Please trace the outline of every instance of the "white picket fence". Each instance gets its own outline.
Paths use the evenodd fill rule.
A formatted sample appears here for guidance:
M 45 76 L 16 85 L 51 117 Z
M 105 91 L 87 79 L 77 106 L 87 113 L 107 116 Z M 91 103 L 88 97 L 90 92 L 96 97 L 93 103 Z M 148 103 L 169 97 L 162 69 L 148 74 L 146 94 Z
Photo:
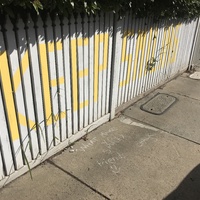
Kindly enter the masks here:
M 197 21 L 186 22 L 176 21 L 171 22 L 161 21 L 154 23 L 152 19 L 136 19 L 129 13 L 120 21 L 111 13 L 102 13 L 98 16 L 62 18 L 49 16 L 33 18 L 29 17 L 24 21 L 20 18 L 11 21 L 7 16 L 5 23 L 1 23 L 0 40 L 0 146 L 0 187 L 11 181 L 29 170 L 29 166 L 32 168 L 102 124 L 111 119 L 115 116 L 115 110 L 120 106 L 168 79 L 180 72 L 187 69 L 193 42 L 196 33 Z

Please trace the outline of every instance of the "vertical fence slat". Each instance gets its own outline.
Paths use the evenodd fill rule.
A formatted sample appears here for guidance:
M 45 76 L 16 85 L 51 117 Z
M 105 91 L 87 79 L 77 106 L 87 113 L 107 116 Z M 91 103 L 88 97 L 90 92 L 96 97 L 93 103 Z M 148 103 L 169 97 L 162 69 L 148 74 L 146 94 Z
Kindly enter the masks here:
M 104 34 L 103 25 L 104 27 L 103 13 L 101 13 L 98 20 L 99 20 L 99 47 L 98 64 L 98 109 L 97 107 L 98 113 L 97 118 L 99 119 L 101 117 L 102 111 L 102 102 L 104 94 L 103 93 L 103 74 L 104 68 L 103 64 L 104 48 Z
M 52 125 L 51 127 L 52 121 L 51 115 L 52 111 L 51 102 L 50 88 L 49 83 L 50 83 L 49 76 L 48 64 L 47 55 L 46 43 L 45 34 L 46 25 L 45 25 L 42 20 L 40 16 L 35 23 L 36 32 L 36 36 L 38 56 L 39 65 L 41 81 L 42 101 L 43 106 L 44 110 L 44 117 L 42 121 L 39 120 L 39 122 L 38 126 L 40 130 L 41 140 L 45 142 L 47 147 L 43 148 L 44 153 L 45 151 L 49 149 L 50 145 L 49 144 L 49 135 L 51 138 L 52 132 Z M 39 103 L 38 105 L 39 105 L 38 109 L 42 107 Z M 38 87 L 40 87 L 39 84 Z
M 30 77 L 30 71 L 29 58 L 28 47 L 25 30 L 25 25 L 21 19 L 19 17 L 18 25 L 17 38 L 17 42 L 19 46 L 21 49 L 19 56 L 21 72 L 21 86 L 23 91 L 25 112 L 26 116 L 24 116 L 20 113 L 20 109 L 18 110 L 19 112 L 19 118 L 22 124 L 24 119 L 25 123 L 20 126 L 26 126 L 27 128 L 27 134 L 23 140 L 24 149 L 24 153 L 28 160 L 29 160 L 30 162 L 31 158 L 28 158 L 29 154 L 29 149 L 31 154 L 30 156 L 34 159 L 38 156 L 39 151 L 38 144 L 37 135 L 33 128 L 35 125 L 35 116 L 34 109 L 33 105 L 34 105 L 32 89 L 32 85 Z M 18 103 L 20 104 L 20 100 Z
M 94 25 L 95 29 L 94 38 L 94 84 L 93 82 L 94 86 L 94 100 L 93 98 L 94 102 L 94 120 L 95 122 L 98 118 L 98 99 L 99 95 L 98 97 L 99 81 L 99 42 L 100 38 L 99 27 L 99 15 L 96 15 L 95 18 Z
M 138 83 L 139 71 L 141 56 L 141 50 L 142 33 L 143 25 L 142 20 L 139 20 L 136 22 L 137 26 L 136 31 L 137 29 L 138 34 L 136 42 L 136 55 L 134 63 L 134 74 L 133 78 L 134 84 L 133 97 L 135 97 L 137 92 Z
M 84 87 L 85 89 L 84 80 L 84 61 L 83 52 L 84 48 L 83 33 L 82 19 L 80 15 L 78 15 L 77 20 L 77 40 L 77 52 L 78 64 L 77 62 L 78 70 L 78 100 L 79 98 L 78 103 L 79 101 L 78 105 L 79 113 L 78 111 L 79 119 L 79 130 L 82 130 L 83 128 L 84 113 L 83 112 L 85 104 L 84 99 Z
M 65 83 L 66 81 L 64 75 L 64 68 L 65 68 L 63 60 L 63 51 L 61 29 L 62 25 L 57 15 L 56 14 L 54 24 L 55 22 L 54 31 L 54 43 L 56 51 L 56 57 L 57 83 L 58 84 L 57 86 L 58 104 L 58 115 L 57 119 L 59 120 L 60 126 L 60 141 L 64 141 L 66 138 L 67 133 L 66 135 L 67 130 L 66 121 L 67 110 L 66 105 Z
M 154 65 L 152 69 L 149 71 L 150 77 L 149 82 L 150 84 L 149 89 L 153 87 L 154 87 L 154 82 L 156 78 L 157 68 L 157 55 L 159 48 L 159 42 L 160 38 L 159 31 L 160 33 L 159 29 L 159 25 L 157 21 L 155 25 L 155 30 L 153 38 L 153 43 L 154 43 L 152 55 L 150 59 L 152 60 L 150 61 L 152 65 L 153 64 Z
M 69 52 L 70 46 L 70 41 L 69 22 L 68 18 L 65 17 L 63 20 L 63 28 L 62 43 L 63 50 L 64 68 L 65 86 L 66 104 L 66 111 L 67 119 L 66 117 L 67 129 L 67 138 L 69 138 L 72 134 L 72 111 L 73 113 L 72 105 L 72 101 L 71 82 L 71 77 L 70 58 L 70 50 Z
M 124 102 L 127 102 L 129 97 L 128 98 L 129 93 L 132 80 L 133 69 L 132 65 L 133 67 L 133 56 L 134 52 L 133 48 L 134 42 L 134 35 L 133 37 L 134 29 L 133 16 L 131 12 L 129 18 L 129 21 L 128 36 L 130 40 L 130 47 L 128 53 L 128 59 L 127 57 L 128 61 L 128 69 L 126 78 L 125 82 L 126 86 L 125 91 Z
M 111 68 L 112 58 L 112 54 L 113 48 L 112 50 L 113 44 L 113 33 L 114 35 L 113 26 L 113 13 L 106 13 L 105 20 L 105 31 L 108 35 L 108 54 L 107 74 L 106 92 L 106 106 L 105 113 L 107 114 L 109 112 L 110 100 L 110 92 L 111 76 Z
M 90 87 L 89 94 L 89 124 L 91 124 L 94 120 L 94 50 L 95 46 L 94 39 L 95 39 L 94 34 L 95 28 L 94 30 L 95 24 L 95 20 L 93 16 L 90 16 L 88 20 L 89 20 L 89 64 L 89 89 Z
M 3 178 L 4 179 L 5 176 L 4 173 L 3 161 L 2 156 L 1 143 L 0 146 L 0 182 Z
M 140 94 L 144 91 L 144 87 L 147 73 L 147 64 L 149 63 L 149 59 L 150 47 L 151 36 L 150 32 L 152 31 L 149 31 L 150 27 L 150 23 L 148 23 L 148 19 L 145 19 L 145 29 L 144 27 L 145 40 L 143 41 L 144 55 L 143 59 L 142 68 L 140 74 L 140 87 L 138 89 L 138 94 Z
M 75 27 L 75 19 L 72 17 L 71 16 L 70 23 L 71 21 L 70 30 L 70 46 L 71 52 L 70 56 L 71 60 L 71 67 L 72 73 L 71 71 L 72 79 L 72 98 L 73 114 L 72 112 L 73 118 L 73 132 L 74 134 L 78 132 L 78 79 L 77 58 L 77 40 L 76 42 L 77 35 Z
M 35 109 L 36 114 L 35 117 L 36 121 L 35 122 L 34 127 L 32 127 L 31 133 L 32 135 L 32 132 L 37 131 L 38 139 L 39 153 L 42 154 L 46 152 L 46 146 L 45 137 L 46 133 L 45 124 L 45 111 L 43 105 L 42 88 L 42 84 L 40 68 L 39 61 L 39 52 L 37 47 L 38 43 L 37 44 L 38 38 L 36 34 L 38 26 L 33 22 L 32 18 L 29 18 L 27 24 L 29 28 L 27 30 L 28 38 L 29 52 L 31 63 L 30 70 L 31 70 L 30 74 L 33 80 L 34 91 L 35 97 L 34 101 L 35 105 Z M 38 36 L 41 38 L 41 35 Z
M 161 70 L 162 68 L 161 63 L 164 51 L 163 41 L 165 40 L 164 34 L 165 36 L 164 31 L 163 20 L 161 20 L 159 26 L 160 26 L 159 31 L 159 44 L 156 57 L 156 72 L 157 70 L 156 84 L 159 84 L 162 71 L 161 73 Z
M 90 91 L 89 82 L 89 36 L 89 20 L 87 16 L 85 14 L 83 21 L 83 53 L 84 71 L 84 78 L 83 76 L 84 82 L 84 106 L 83 110 L 84 116 L 84 127 L 86 127 L 89 123 L 89 89 Z
M 0 140 L 1 152 L 4 156 L 5 168 L 6 175 L 12 174 L 14 171 L 14 165 L 13 161 L 12 150 L 9 135 L 7 124 L 6 122 L 7 122 L 5 114 L 5 106 L 4 108 L 5 102 L 4 103 L 3 100 L 1 88 L 1 80 L 0 82 L 0 117 L 0 125 L 1 129 L 0 134 Z M 0 42 L 2 38 L 1 37 L 1 31 L 0 34 Z M 1 63 L 0 65 L 0 69 L 2 67 Z M 1 79 L 1 75 L 0 77 Z
M 136 19 L 137 18 L 133 17 L 132 22 L 133 26 L 132 27 L 132 31 L 131 29 L 132 33 L 130 34 L 133 34 L 132 39 L 133 44 L 132 55 L 132 59 L 131 72 L 130 83 L 129 92 L 128 99 L 131 100 L 133 91 L 134 89 L 134 77 L 135 63 L 136 47 L 136 43 L 138 35 L 137 26 Z
M 113 119 L 115 116 L 115 110 L 117 106 L 118 93 L 119 79 L 120 68 L 121 52 L 122 42 L 121 38 L 122 36 L 121 32 L 122 30 L 121 28 L 122 24 L 122 20 L 118 21 L 117 21 L 116 17 L 114 20 L 115 26 L 114 24 L 113 35 L 113 44 L 112 59 L 113 61 L 111 67 L 111 72 L 112 76 L 111 78 L 112 82 L 111 83 L 110 104 L 110 119 Z
M 122 79 L 119 86 L 122 88 L 121 93 L 121 98 L 120 100 L 121 104 L 124 103 L 125 99 L 125 94 L 128 82 L 127 83 L 129 74 L 130 76 L 130 70 L 129 72 L 130 64 L 129 66 L 130 60 L 130 42 L 131 44 L 130 29 L 131 24 L 130 21 L 130 11 L 127 16 L 127 20 L 126 29 L 124 31 L 125 40 L 126 40 L 125 50 L 126 51 L 122 52 L 123 56 L 122 59 L 122 63 L 121 63 L 123 67 L 121 69 L 123 70 L 123 74 Z
M 49 126 L 53 127 L 52 128 L 52 134 L 48 134 L 48 148 L 54 148 L 52 147 L 60 142 L 60 132 L 59 113 L 59 94 L 57 86 L 58 86 L 58 81 L 56 65 L 55 48 L 54 38 L 53 31 L 54 22 L 52 22 L 52 20 L 49 15 L 47 15 L 46 22 L 46 37 L 47 55 L 48 63 L 49 79 L 50 95 L 51 113 L 49 113 L 49 117 L 48 118 L 49 122 Z
M 179 55 L 180 43 L 181 33 L 180 29 L 181 29 L 180 21 L 179 20 L 177 25 L 176 23 L 176 27 L 175 30 L 176 28 L 175 43 L 175 48 L 173 49 L 172 60 L 173 63 L 171 67 L 171 76 L 173 76 L 178 68 L 179 68 L 179 61 L 180 59 L 178 55 Z
M 120 58 L 121 59 L 120 62 L 120 76 L 119 80 L 118 93 L 118 105 L 122 104 L 121 103 L 122 92 L 123 86 L 124 85 L 120 85 L 123 81 L 124 70 L 125 64 L 124 59 L 125 61 L 126 52 L 127 38 L 127 34 L 126 36 L 127 32 L 128 20 L 126 20 L 128 16 L 128 12 L 123 20 L 122 37 L 122 46 Z
M 191 38 L 195 38 L 195 35 L 196 25 L 198 22 L 197 18 L 196 20 L 193 20 L 192 23 L 192 27 L 187 29 L 191 30 L 191 31 L 188 35 L 188 44 L 187 51 L 188 49 L 187 54 L 185 58 L 186 58 L 186 59 L 185 63 L 182 69 L 187 69 L 188 65 L 189 67 L 190 52 L 192 52 L 192 45 L 194 45 L 193 43 L 193 39 Z
M 8 18 L 7 21 L 5 28 L 6 30 L 5 35 L 6 33 L 6 38 L 4 38 L 7 43 L 6 46 L 6 53 L 8 57 L 8 62 L 6 57 L 5 59 L 7 60 L 2 60 L 2 63 L 4 63 L 4 67 L 3 71 L 0 71 L 3 73 L 1 77 L 2 79 L 3 92 L 5 97 L 7 113 L 10 128 L 12 141 L 13 145 L 13 152 L 16 162 L 16 168 L 18 169 L 24 166 L 24 161 L 22 152 L 23 146 L 22 148 L 22 143 L 25 139 L 26 141 L 27 132 L 27 128 L 24 126 L 19 127 L 19 115 L 17 107 L 20 106 L 21 112 L 25 116 L 26 116 L 24 108 L 24 102 L 23 97 L 22 90 L 21 86 L 18 90 L 17 86 L 19 86 L 21 79 L 19 68 L 19 63 L 16 44 L 16 43 L 15 39 L 14 42 L 7 38 L 15 38 L 15 35 L 13 30 L 13 26 L 10 20 Z M 11 91 L 14 91 L 13 96 L 11 92 Z M 30 154 L 26 156 L 30 158 Z M 22 135 L 21 134 L 22 129 L 23 130 Z M 16 127 L 13 126 L 16 125 Z

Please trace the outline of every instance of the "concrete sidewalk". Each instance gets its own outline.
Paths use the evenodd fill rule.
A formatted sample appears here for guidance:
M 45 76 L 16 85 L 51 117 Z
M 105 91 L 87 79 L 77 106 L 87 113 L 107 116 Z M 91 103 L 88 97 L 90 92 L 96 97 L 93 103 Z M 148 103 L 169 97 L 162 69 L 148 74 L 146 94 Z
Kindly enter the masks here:
M 200 200 L 200 84 L 200 80 L 189 79 L 188 74 L 184 74 L 173 80 L 150 94 L 127 109 L 118 117 L 114 120 L 105 124 L 89 134 L 83 139 L 74 144 L 73 148 L 69 148 L 58 155 L 50 159 L 32 171 L 33 175 L 33 180 L 31 180 L 29 173 L 19 178 L 0 190 L 0 200 L 41 200 L 99 200 L 105 199 L 122 200 L 159 200 L 163 199 L 168 200 Z M 174 96 L 178 99 L 167 111 L 160 115 L 155 115 L 141 110 L 139 107 L 158 93 L 163 93 Z

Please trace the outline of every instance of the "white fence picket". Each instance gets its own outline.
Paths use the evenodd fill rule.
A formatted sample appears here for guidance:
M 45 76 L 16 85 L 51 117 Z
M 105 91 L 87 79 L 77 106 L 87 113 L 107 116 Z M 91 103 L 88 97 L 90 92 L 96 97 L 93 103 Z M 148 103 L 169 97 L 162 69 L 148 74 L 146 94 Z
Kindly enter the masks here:
M 72 96 L 71 89 L 71 77 L 70 58 L 70 51 L 69 53 L 70 45 L 70 41 L 69 36 L 70 38 L 69 27 L 69 22 L 68 18 L 64 18 L 62 22 L 63 23 L 62 32 L 63 30 L 62 40 L 63 56 L 64 62 L 63 71 L 64 69 L 65 85 L 66 104 L 66 114 L 67 132 L 67 138 L 69 138 L 72 134 L 72 112 L 73 112 L 71 100 Z
M 63 59 L 63 49 L 62 42 L 61 27 L 59 18 L 56 14 L 53 28 L 54 30 L 54 43 L 56 51 L 55 50 L 56 66 L 57 87 L 58 105 L 58 112 L 56 116 L 57 119 L 60 127 L 60 133 L 59 131 L 60 138 L 60 142 L 64 141 L 66 138 L 66 131 L 67 133 L 66 124 L 66 102 L 65 87 L 65 83 Z
M 25 152 L 24 147 L 23 149 L 23 145 L 24 143 L 25 147 L 28 142 L 27 130 L 26 123 L 26 119 L 24 123 L 26 125 L 21 127 L 18 123 L 17 126 L 14 131 L 13 125 L 12 123 L 17 123 L 21 120 L 19 115 L 26 116 L 25 110 L 24 107 L 24 101 L 23 96 L 22 85 L 20 84 L 21 80 L 20 70 L 19 65 L 19 61 L 17 48 L 16 43 L 16 39 L 14 40 L 15 42 L 7 38 L 15 38 L 15 34 L 13 30 L 13 25 L 9 19 L 7 19 L 7 22 L 5 27 L 7 31 L 6 34 L 7 45 L 6 52 L 8 57 L 9 63 L 10 66 L 6 66 L 8 61 L 4 59 L 4 64 L 5 70 L 10 70 L 10 75 L 8 71 L 3 73 L 7 73 L 7 80 L 2 80 L 3 90 L 3 92 L 6 97 L 6 104 L 8 103 L 7 97 L 8 98 L 12 98 L 12 105 L 6 105 L 7 109 L 10 106 L 14 107 L 12 108 L 12 112 L 14 112 L 14 115 L 8 112 L 8 116 L 13 115 L 13 120 L 9 119 L 10 121 L 9 125 L 12 132 L 13 153 L 15 156 L 17 169 L 20 169 L 24 164 L 24 157 L 23 152 Z M 7 93 L 11 92 L 6 87 L 9 87 L 4 85 L 4 84 L 8 84 L 11 88 L 12 87 L 12 91 L 14 91 L 12 97 Z M 26 152 L 26 156 L 28 160 L 31 160 L 31 155 L 29 149 Z M 4 79 L 6 75 L 2 75 L 1 78 Z M 22 122 L 24 118 L 22 116 Z M 5 68 L 10 67 L 10 69 Z
M 37 131 L 38 139 L 39 150 L 39 154 L 41 154 L 45 153 L 47 149 L 46 144 L 46 134 L 47 134 L 45 126 L 45 112 L 43 100 L 43 92 L 42 87 L 43 85 L 41 76 L 42 72 L 41 71 L 40 60 L 40 56 L 39 51 L 40 47 L 38 47 L 38 41 L 42 36 L 40 35 L 36 36 L 37 30 L 37 29 L 40 24 L 34 24 L 33 20 L 30 17 L 27 23 L 28 27 L 27 33 L 28 31 L 28 42 L 30 53 L 29 51 L 30 56 L 31 66 L 29 66 L 31 70 L 31 74 L 34 84 L 33 83 L 34 87 L 35 101 L 34 99 L 35 106 L 36 118 L 37 120 L 33 126 L 31 130 L 31 135 L 33 131 Z M 41 44 L 43 47 L 44 49 L 44 44 Z
M 6 175 L 12 174 L 15 170 L 14 168 L 14 164 L 12 156 L 12 151 L 11 146 L 8 129 L 6 122 L 5 110 L 4 107 L 2 91 L 1 90 L 3 88 L 0 88 L 0 113 L 1 113 L 0 118 L 0 125 L 1 129 L 0 134 L 0 140 L 1 152 L 4 156 L 5 167 Z
M 94 120 L 94 55 L 95 41 L 94 43 L 95 36 L 94 31 L 95 23 L 94 18 L 95 17 L 91 16 L 89 18 L 89 64 L 89 89 L 90 87 L 89 94 L 89 124 L 93 122 Z
M 89 123 L 89 88 L 90 90 L 89 83 L 89 29 L 88 25 L 89 25 L 88 21 L 88 17 L 86 16 L 84 16 L 83 21 L 83 59 L 83 69 L 84 93 L 84 106 L 83 110 L 84 118 L 84 127 L 86 127 Z

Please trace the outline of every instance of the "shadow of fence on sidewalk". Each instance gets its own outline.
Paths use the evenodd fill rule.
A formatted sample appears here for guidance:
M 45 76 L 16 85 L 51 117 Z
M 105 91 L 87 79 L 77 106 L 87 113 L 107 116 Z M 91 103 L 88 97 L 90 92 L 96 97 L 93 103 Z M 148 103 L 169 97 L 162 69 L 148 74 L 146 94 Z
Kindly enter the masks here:
M 172 192 L 166 197 L 162 200 L 200 200 L 200 164 L 199 164 L 186 176 L 176 189 Z

